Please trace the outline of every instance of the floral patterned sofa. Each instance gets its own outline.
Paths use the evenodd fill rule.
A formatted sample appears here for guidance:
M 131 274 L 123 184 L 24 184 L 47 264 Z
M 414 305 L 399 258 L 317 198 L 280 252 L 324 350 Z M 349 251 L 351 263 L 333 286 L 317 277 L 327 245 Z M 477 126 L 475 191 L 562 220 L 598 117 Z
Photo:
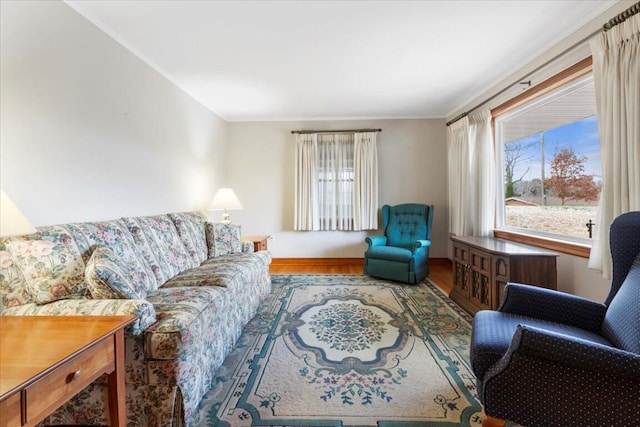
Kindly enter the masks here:
M 252 252 L 253 244 L 241 245 L 239 226 L 209 223 L 201 212 L 187 212 L 153 216 L 124 218 L 105 222 L 81 223 L 39 227 L 36 234 L 0 239 L 0 308 L 2 315 L 134 315 L 138 318 L 126 332 L 126 389 L 128 426 L 188 426 L 202 397 L 211 386 L 214 374 L 236 342 L 244 325 L 254 316 L 260 301 L 272 290 L 268 271 L 271 258 L 267 251 Z M 102 377 L 49 417 L 46 424 L 110 425 L 106 408 L 106 379 Z

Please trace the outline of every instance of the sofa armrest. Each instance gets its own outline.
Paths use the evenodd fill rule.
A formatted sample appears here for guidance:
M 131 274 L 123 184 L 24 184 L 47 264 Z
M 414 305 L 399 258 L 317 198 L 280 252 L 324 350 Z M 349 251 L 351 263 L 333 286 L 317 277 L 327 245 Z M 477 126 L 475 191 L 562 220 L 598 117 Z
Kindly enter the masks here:
M 152 304 L 145 300 L 121 299 L 103 299 L 99 300 L 81 299 L 66 299 L 40 305 L 32 303 L 4 309 L 1 315 L 44 316 L 58 315 L 65 316 L 73 316 L 78 315 L 90 316 L 92 315 L 97 316 L 132 315 L 138 319 L 127 328 L 134 335 L 138 335 L 145 331 L 151 325 L 156 322 L 156 313 Z
M 549 289 L 513 283 L 507 283 L 504 289 L 504 296 L 498 311 L 526 316 L 569 325 L 594 332 L 599 334 L 606 311 L 606 305 L 577 296 Z
M 242 241 L 241 244 L 241 252 L 244 253 L 253 253 L 255 248 L 254 243 L 250 241 Z
M 366 243 L 368 243 L 369 247 L 370 248 L 378 246 L 386 246 L 387 242 L 387 237 L 385 236 L 369 236 L 365 238 Z

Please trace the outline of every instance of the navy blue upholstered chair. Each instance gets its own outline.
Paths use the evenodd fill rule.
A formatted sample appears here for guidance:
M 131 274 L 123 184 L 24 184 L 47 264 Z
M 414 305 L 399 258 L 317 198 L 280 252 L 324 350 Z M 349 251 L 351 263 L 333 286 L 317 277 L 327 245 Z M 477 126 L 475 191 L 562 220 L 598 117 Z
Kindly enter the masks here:
M 428 275 L 429 269 L 428 255 L 431 242 L 431 231 L 433 219 L 433 205 L 415 204 L 403 204 L 394 206 L 384 205 L 382 209 L 382 215 L 384 230 L 384 236 L 370 236 L 365 239 L 369 246 L 364 256 L 364 273 L 370 276 L 414 284 L 420 282 Z
M 546 289 L 516 284 L 507 284 L 502 304 L 497 311 L 480 311 L 474 318 L 471 345 L 471 364 L 477 378 L 478 392 L 487 415 L 494 418 L 483 425 L 490 425 L 496 418 L 509 420 L 529 427 L 578 426 L 635 426 L 640 424 L 640 212 L 630 212 L 617 217 L 611 225 L 610 243 L 613 266 L 613 278 L 610 292 L 604 304 Z

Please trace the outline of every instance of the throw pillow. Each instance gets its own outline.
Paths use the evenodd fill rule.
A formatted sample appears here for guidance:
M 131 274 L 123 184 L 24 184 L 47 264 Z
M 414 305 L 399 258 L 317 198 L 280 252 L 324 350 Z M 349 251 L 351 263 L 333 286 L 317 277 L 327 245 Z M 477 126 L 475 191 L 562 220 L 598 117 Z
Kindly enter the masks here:
M 102 246 L 97 246 L 87 264 L 85 271 L 85 277 L 89 291 L 94 299 L 145 299 L 150 280 L 144 269 L 137 263 L 133 260 L 126 260 L 118 256 L 109 248 Z
M 38 227 L 38 232 L 28 235 L 10 237 L 6 242 L 7 251 L 11 254 L 11 257 L 24 277 L 30 299 L 37 304 L 44 304 L 63 299 L 84 297 L 87 290 L 84 278 L 85 263 L 73 236 L 65 226 L 55 226 Z
M 241 228 L 240 224 L 216 223 L 206 222 L 206 230 L 209 258 L 216 257 L 232 253 L 237 253 L 242 252 Z

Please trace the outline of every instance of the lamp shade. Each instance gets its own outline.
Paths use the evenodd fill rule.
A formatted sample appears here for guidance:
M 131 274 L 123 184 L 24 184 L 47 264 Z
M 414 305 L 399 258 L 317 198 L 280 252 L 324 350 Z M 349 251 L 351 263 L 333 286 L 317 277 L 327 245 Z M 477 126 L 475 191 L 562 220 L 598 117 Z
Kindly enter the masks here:
M 3 237 L 34 233 L 37 231 L 4 192 L 4 190 L 0 190 L 0 236 Z
M 230 188 L 222 188 L 217 191 L 208 208 L 208 210 L 224 210 L 243 209 L 242 205 L 232 189 Z

